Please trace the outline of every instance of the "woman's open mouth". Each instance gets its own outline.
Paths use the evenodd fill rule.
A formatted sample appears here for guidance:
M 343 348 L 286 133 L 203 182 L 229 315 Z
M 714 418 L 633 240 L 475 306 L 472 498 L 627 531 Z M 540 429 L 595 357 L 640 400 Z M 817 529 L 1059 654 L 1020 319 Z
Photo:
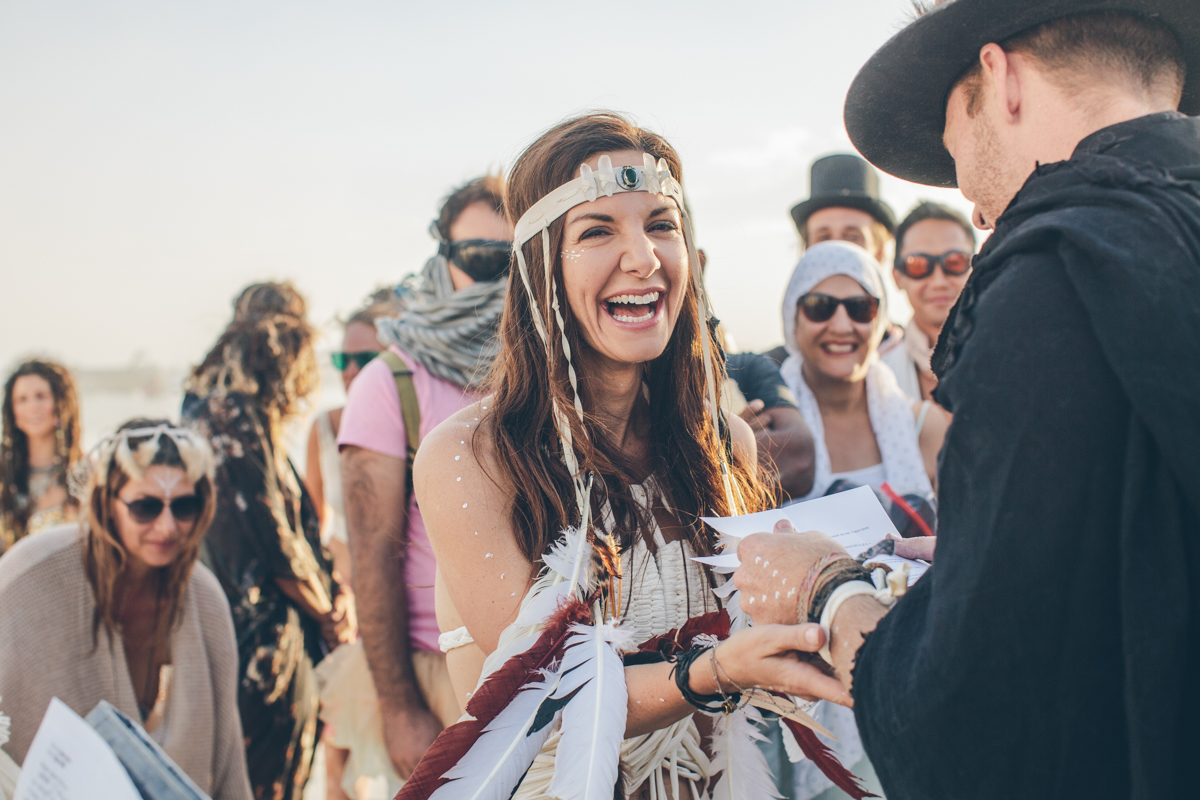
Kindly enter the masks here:
M 612 297 L 602 303 L 609 316 L 617 323 L 627 326 L 641 326 L 654 321 L 661 311 L 663 304 L 662 300 L 664 293 L 659 291 L 653 291 L 643 294 L 623 294 Z

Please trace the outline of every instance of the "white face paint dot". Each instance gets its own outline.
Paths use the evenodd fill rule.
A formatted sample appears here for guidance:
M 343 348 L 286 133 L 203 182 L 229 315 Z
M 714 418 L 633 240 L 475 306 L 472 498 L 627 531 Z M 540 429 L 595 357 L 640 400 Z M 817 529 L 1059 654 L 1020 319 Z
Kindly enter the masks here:
M 772 574 L 772 577 L 776 577 L 778 574 L 778 570 L 774 570 Z
M 468 503 L 464 503 L 462 507 L 462 508 L 466 509 L 468 507 Z
M 460 440 L 460 445 L 465 445 L 465 440 Z
M 461 458 L 461 456 L 460 455 L 456 455 L 454 459 L 456 461 L 460 460 Z
M 489 552 L 485 555 L 485 559 L 487 559 L 493 557 L 493 554 Z
M 756 565 L 757 564 L 761 561 L 761 556 L 756 556 L 755 561 Z
M 511 592 L 513 593 L 510 593 L 510 597 L 515 596 L 515 592 Z
M 770 561 L 764 561 L 763 564 L 764 569 L 769 566 Z
M 479 534 L 478 532 L 474 532 L 474 535 L 478 536 Z
M 765 595 L 762 595 L 762 602 L 765 602 L 767 598 L 767 595 L 763 594 Z
M 486 411 L 487 409 L 487 407 L 486 406 L 482 406 L 482 410 Z
M 500 579 L 503 580 L 505 576 L 505 573 L 503 573 L 500 575 Z
M 781 583 L 782 585 L 786 585 L 787 577 L 786 579 L 786 575 L 782 580 Z
M 462 479 L 461 476 L 456 478 L 456 482 L 461 482 Z
M 749 599 L 748 604 L 753 604 L 755 601 L 755 599 L 752 595 Z

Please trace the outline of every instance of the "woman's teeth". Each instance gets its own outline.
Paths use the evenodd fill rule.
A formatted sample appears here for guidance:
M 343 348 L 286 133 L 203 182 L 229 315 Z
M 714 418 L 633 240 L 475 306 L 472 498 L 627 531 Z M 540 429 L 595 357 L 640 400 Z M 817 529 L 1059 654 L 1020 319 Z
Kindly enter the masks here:
M 610 315 L 617 321 L 628 323 L 638 323 L 650 320 L 654 315 L 657 302 L 660 296 L 660 292 L 652 292 L 645 295 L 622 295 L 609 298 L 606 302 Z M 644 307 L 644 312 L 636 315 L 633 313 L 637 307 Z
M 857 348 L 857 344 L 853 343 L 827 343 L 821 346 L 827 352 L 836 355 L 848 354 L 854 352 Z

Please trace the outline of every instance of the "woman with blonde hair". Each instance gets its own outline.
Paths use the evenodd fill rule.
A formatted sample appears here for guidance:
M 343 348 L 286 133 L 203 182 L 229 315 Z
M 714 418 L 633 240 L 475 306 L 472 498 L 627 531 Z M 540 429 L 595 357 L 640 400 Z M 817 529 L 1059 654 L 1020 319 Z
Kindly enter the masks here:
M 59 526 L 18 542 L 0 561 L 0 696 L 11 719 L 11 738 L 4 750 L 18 762 L 23 761 L 48 704 L 55 696 L 83 716 L 103 699 L 138 721 L 185 773 L 216 800 L 247 800 L 251 797 L 237 706 L 237 649 L 228 604 L 213 574 L 197 561 L 201 542 L 215 516 L 212 452 L 201 436 L 163 421 L 138 419 L 128 423 L 100 443 L 82 467 L 84 522 Z
M 317 512 L 284 448 L 284 425 L 299 414 L 319 383 L 312 345 L 315 333 L 305 318 L 306 304 L 289 283 L 265 283 L 248 286 L 235 302 L 233 318 L 188 382 L 184 418 L 211 442 L 216 458 L 217 507 L 214 527 L 205 542 L 204 560 L 220 581 L 231 606 L 239 643 L 239 703 L 250 775 L 256 797 L 283 800 L 300 797 L 307 780 L 319 731 L 317 690 L 311 670 L 327 651 L 353 638 L 353 625 L 332 575 L 329 557 L 320 544 Z
M 79 507 L 67 490 L 67 474 L 80 457 L 80 412 L 73 380 L 65 367 L 47 360 L 33 359 L 20 364 L 4 385 L 2 432 L 0 439 L 0 553 L 25 536 L 76 518 Z

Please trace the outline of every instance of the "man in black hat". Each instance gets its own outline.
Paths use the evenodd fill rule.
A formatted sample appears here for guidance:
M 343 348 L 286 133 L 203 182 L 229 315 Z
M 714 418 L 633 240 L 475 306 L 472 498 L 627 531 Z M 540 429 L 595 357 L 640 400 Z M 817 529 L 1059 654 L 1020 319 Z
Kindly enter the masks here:
M 790 212 L 806 248 L 822 241 L 837 240 L 851 241 L 872 253 L 881 264 L 884 259 L 886 246 L 895 232 L 895 217 L 890 207 L 879 198 L 878 175 L 872 166 L 856 155 L 835 154 L 815 160 L 810 169 L 810 197 L 794 206 Z
M 748 607 L 757 622 L 796 622 L 826 615 L 832 666 L 851 693 L 862 739 L 890 798 L 1152 798 L 1196 796 L 1192 761 L 1200 743 L 1200 385 L 1200 120 L 1180 114 L 1200 112 L 1200 15 L 1193 0 L 957 0 L 926 11 L 877 52 L 858 75 L 846 100 L 846 127 L 859 150 L 877 166 L 905 179 L 960 188 L 975 205 L 975 224 L 993 229 L 935 348 L 936 399 L 955 415 L 940 462 L 937 564 L 888 611 L 863 589 L 830 590 L 853 571 L 839 568 L 811 594 L 818 608 L 791 609 L 771 598 L 769 564 L 796 582 L 837 546 L 822 534 L 763 534 L 742 541 L 737 585 L 764 601 Z

